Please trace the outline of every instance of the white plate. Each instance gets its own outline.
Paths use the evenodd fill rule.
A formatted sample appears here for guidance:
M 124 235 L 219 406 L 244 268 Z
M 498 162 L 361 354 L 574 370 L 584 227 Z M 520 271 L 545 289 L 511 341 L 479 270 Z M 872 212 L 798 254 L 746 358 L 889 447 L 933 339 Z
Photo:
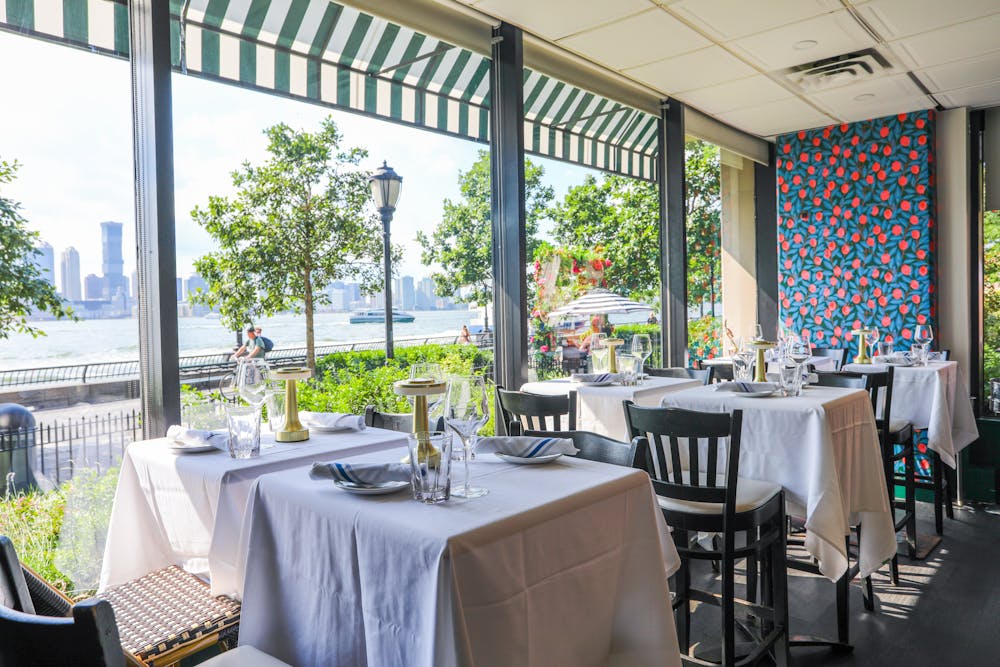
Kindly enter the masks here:
M 600 387 L 609 386 L 613 384 L 614 380 L 607 380 L 602 382 L 577 382 L 575 383 L 582 386 L 595 387 Z
M 744 393 L 734 392 L 736 396 L 751 398 L 762 398 L 771 396 L 777 392 L 777 389 L 771 389 L 773 390 L 750 392 Z
M 530 465 L 535 464 L 542 464 L 551 462 L 562 456 L 561 453 L 532 457 L 519 457 L 495 452 L 495 455 L 502 460 L 509 463 Z
M 400 481 L 393 481 L 370 485 L 365 485 L 352 483 L 339 480 L 334 480 L 334 484 L 339 488 L 348 492 L 360 495 L 382 495 L 395 493 L 410 486 L 410 482 Z
M 174 441 L 169 445 L 171 450 L 175 453 L 181 454 L 194 453 L 201 453 L 213 451 L 222 451 L 210 444 L 205 445 L 191 444 L 178 441 Z

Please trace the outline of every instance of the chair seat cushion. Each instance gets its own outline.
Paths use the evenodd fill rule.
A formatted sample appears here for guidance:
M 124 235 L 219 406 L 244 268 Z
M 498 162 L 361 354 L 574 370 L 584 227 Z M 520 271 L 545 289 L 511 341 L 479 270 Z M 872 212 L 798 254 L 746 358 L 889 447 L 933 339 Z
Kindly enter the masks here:
M 176 566 L 170 566 L 108 590 L 97 596 L 110 602 L 114 610 L 123 649 L 145 662 L 185 644 L 216 633 L 220 633 L 239 623 L 241 606 L 238 602 L 223 596 L 213 597 L 208 586 L 198 578 Z
M 736 506 L 734 510 L 738 513 L 750 511 L 765 504 L 782 490 L 781 485 L 771 482 L 740 477 L 737 481 Z M 720 503 L 708 503 L 683 500 L 661 496 L 657 497 L 661 508 L 669 511 L 708 515 L 722 515 L 724 506 Z M 685 483 L 689 483 L 690 478 L 688 472 L 684 470 L 683 477 Z M 702 485 L 707 480 L 702 472 L 700 476 Z
M 291 667 L 286 663 L 277 659 L 249 645 L 243 645 L 223 653 L 199 664 L 203 667 Z

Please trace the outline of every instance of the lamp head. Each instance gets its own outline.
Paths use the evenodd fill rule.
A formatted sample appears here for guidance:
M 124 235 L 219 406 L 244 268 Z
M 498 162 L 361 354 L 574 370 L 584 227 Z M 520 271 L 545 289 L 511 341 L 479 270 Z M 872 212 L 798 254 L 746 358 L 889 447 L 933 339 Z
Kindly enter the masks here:
M 400 194 L 402 178 L 385 162 L 370 176 L 369 181 L 374 203 L 380 210 L 387 209 L 395 210 Z

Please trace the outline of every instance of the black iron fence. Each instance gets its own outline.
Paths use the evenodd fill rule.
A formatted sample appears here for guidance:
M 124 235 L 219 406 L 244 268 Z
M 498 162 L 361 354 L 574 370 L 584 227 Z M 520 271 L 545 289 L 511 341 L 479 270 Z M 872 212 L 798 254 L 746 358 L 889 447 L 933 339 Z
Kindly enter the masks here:
M 139 379 L 139 365 L 137 359 L 127 361 L 104 362 L 65 366 L 0 370 L 0 388 L 13 389 L 40 385 L 63 384 L 83 384 L 117 380 Z M 183 356 L 179 358 L 181 382 L 187 382 L 212 376 L 232 370 L 235 365 L 230 359 L 230 353 Z M 305 365 L 306 361 L 306 347 L 275 349 L 268 353 L 267 358 L 272 366 L 284 366 Z M 317 358 L 333 353 L 384 349 L 384 341 L 376 340 L 319 346 L 314 350 Z M 458 343 L 458 336 L 430 336 L 400 339 L 395 342 L 396 347 L 403 347 L 430 344 L 444 345 Z M 487 347 L 491 341 L 480 341 L 480 347 Z
M 50 489 L 70 479 L 79 468 L 109 468 L 119 463 L 128 444 L 141 437 L 141 413 L 134 410 L 100 415 L 93 415 L 51 423 L 41 423 L 30 429 L 0 430 L 0 472 L 8 488 L 12 486 L 18 489 L 35 488 Z

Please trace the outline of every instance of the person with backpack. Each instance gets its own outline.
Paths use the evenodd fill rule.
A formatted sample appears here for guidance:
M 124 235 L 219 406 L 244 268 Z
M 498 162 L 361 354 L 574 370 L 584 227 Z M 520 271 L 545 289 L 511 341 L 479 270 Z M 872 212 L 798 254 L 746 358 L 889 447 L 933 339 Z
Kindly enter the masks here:
M 235 360 L 245 356 L 248 358 L 265 358 L 267 351 L 273 348 L 273 342 L 266 338 L 260 335 L 260 328 L 249 327 L 246 331 L 247 337 L 247 341 L 232 355 L 231 359 Z
M 259 326 L 255 326 L 255 331 L 257 338 L 262 342 L 264 349 L 265 353 L 270 351 L 274 348 L 274 344 L 272 340 L 262 335 L 262 328 Z

